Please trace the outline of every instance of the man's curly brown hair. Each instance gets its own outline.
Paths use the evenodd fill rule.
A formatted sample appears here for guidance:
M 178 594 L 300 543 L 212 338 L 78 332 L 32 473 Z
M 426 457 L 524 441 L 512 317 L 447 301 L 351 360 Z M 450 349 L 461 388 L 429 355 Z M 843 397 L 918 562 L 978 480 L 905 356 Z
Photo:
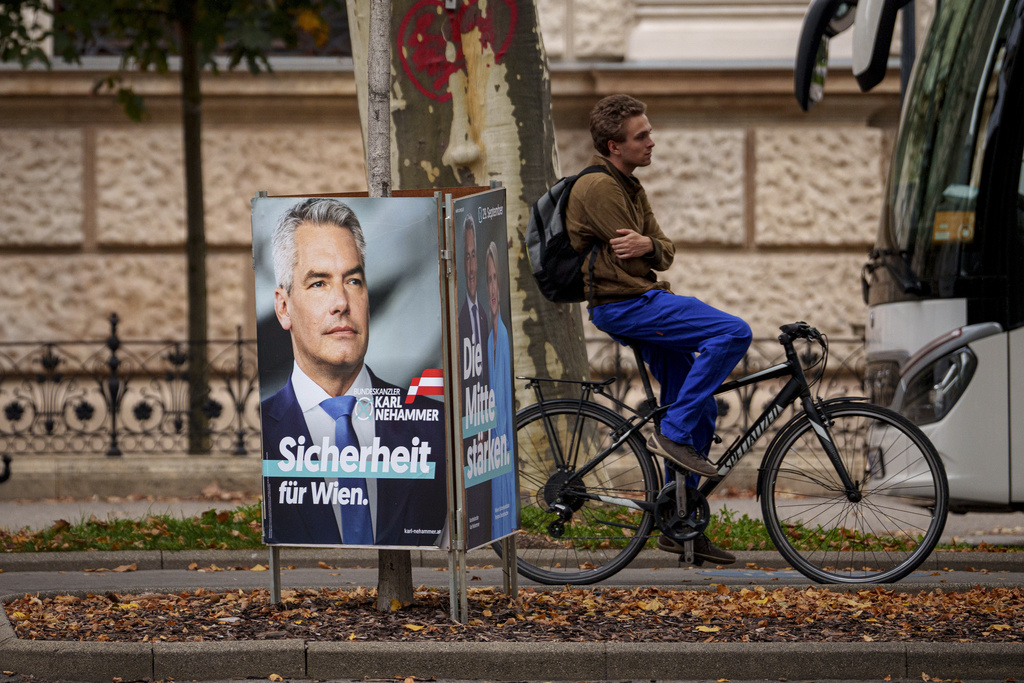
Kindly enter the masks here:
M 610 152 L 608 146 L 608 141 L 624 142 L 624 136 L 622 130 L 624 122 L 630 118 L 644 114 L 646 110 L 646 105 L 637 99 L 625 94 L 616 94 L 605 97 L 596 104 L 590 113 L 590 130 L 595 149 L 603 156 L 608 156 Z

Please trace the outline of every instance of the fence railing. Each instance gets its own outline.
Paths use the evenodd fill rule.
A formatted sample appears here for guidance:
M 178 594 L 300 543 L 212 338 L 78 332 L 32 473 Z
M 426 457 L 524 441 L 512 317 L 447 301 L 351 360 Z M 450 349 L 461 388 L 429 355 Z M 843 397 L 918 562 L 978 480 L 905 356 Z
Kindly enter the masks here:
M 110 316 L 110 335 L 104 340 L 60 342 L 0 342 L 0 454 L 58 454 L 153 455 L 188 452 L 190 430 L 201 429 L 210 453 L 258 456 L 260 447 L 259 400 L 256 343 L 239 335 L 233 340 L 212 340 L 194 346 L 184 341 L 122 340 L 118 333 L 118 316 Z M 608 338 L 587 339 L 593 374 L 597 377 L 616 376 L 615 395 L 626 402 L 640 398 L 633 353 Z M 832 340 L 829 370 L 817 392 L 822 395 L 858 394 L 863 371 L 863 341 L 859 339 Z M 743 432 L 778 388 L 776 382 L 721 397 L 719 431 L 724 436 Z M 204 419 L 194 426 L 189 411 L 189 363 L 194 356 L 208 363 L 209 391 L 203 406 Z M 782 352 L 775 340 L 756 339 L 737 372 L 751 372 L 777 362 Z M 814 355 L 806 355 L 805 363 L 813 363 Z
M 191 420 L 189 405 L 189 365 L 193 355 L 207 363 L 209 371 L 209 390 L 202 408 L 205 419 L 202 427 L 210 452 L 240 455 L 259 454 L 260 434 L 256 342 L 242 338 L 240 329 L 235 340 L 213 340 L 193 345 L 183 341 L 150 341 L 122 340 L 117 333 L 118 316 L 110 316 L 110 335 L 103 341 L 0 343 L 0 453 L 35 453 L 104 454 L 115 457 L 125 454 L 156 454 L 188 451 Z

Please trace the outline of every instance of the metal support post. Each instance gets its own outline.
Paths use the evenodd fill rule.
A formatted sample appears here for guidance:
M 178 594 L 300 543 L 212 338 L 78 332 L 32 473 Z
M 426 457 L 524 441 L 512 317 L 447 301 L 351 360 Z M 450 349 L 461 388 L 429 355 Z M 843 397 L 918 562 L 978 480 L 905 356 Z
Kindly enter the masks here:
M 459 593 L 460 586 L 459 573 L 455 549 L 453 548 L 448 551 L 449 586 L 450 618 L 455 622 L 460 623 L 458 605 L 456 597 Z
M 281 583 L 280 546 L 274 545 L 269 547 L 269 566 L 271 582 L 271 602 L 278 605 L 281 601 Z
M 503 538 L 501 541 L 502 549 L 503 589 L 506 594 L 512 597 L 518 597 L 517 547 L 515 534 Z

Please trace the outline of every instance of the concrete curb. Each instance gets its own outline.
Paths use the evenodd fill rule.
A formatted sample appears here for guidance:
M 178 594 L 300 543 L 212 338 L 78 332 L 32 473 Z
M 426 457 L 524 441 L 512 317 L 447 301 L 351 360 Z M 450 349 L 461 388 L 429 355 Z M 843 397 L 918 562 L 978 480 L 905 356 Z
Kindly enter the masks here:
M 4 610 L 0 609 L 0 659 L 3 669 L 44 678 L 105 683 L 116 677 L 125 680 L 214 680 L 270 677 L 326 679 L 416 677 L 441 679 L 574 680 L 681 679 L 850 679 L 919 678 L 922 673 L 945 679 L 1005 679 L 1019 675 L 1020 662 L 1024 661 L 1024 643 L 954 643 L 876 642 L 854 643 L 636 643 L 520 642 L 516 643 L 372 642 L 333 642 L 290 640 L 177 643 L 114 643 L 19 640 Z M 137 564 L 139 570 L 183 569 L 193 562 L 201 566 L 250 566 L 268 561 L 266 550 L 183 552 L 101 552 L 0 554 L 0 569 L 7 571 L 60 571 Z M 1024 553 L 935 553 L 922 568 L 1024 571 Z M 375 566 L 377 551 L 350 551 L 297 548 L 282 548 L 282 564 L 315 568 L 320 561 L 337 567 Z M 784 567 L 782 558 L 774 553 L 738 553 L 741 568 L 748 561 L 763 567 Z M 640 555 L 634 567 L 677 566 L 676 557 L 656 551 Z M 447 561 L 444 552 L 413 552 L 414 566 L 442 566 Z M 898 584 L 886 588 L 913 590 L 967 590 L 974 586 Z M 469 564 L 494 564 L 497 558 L 489 549 L 470 554 Z M 38 593 L 41 597 L 80 592 L 55 590 Z M 0 595 L 0 604 L 20 598 L 22 594 Z
M 1006 679 L 1017 675 L 1024 654 L 1024 643 L 950 643 L 882 642 L 848 643 L 713 643 L 531 642 L 502 643 L 388 642 L 335 642 L 288 640 L 179 643 L 116 643 L 19 640 L 5 612 L 0 609 L 0 657 L 4 669 L 43 678 L 104 683 L 115 677 L 127 680 L 219 680 L 237 678 L 267 678 L 274 673 L 286 678 L 336 679 L 383 679 L 412 676 L 438 679 L 577 680 L 676 679 L 719 679 L 749 680 L 777 678 L 870 680 L 916 678 L 922 674 L 947 679 Z M 1 604 L 21 596 L 0 596 Z M 62 594 L 66 591 L 47 591 L 41 597 Z
M 472 643 L 321 642 L 296 640 L 145 644 L 19 641 L 5 615 L 0 610 L 0 651 L 5 669 L 46 678 L 104 683 L 115 677 L 127 680 L 220 680 L 234 678 L 267 678 L 274 673 L 286 678 L 339 679 L 387 679 L 398 678 L 542 680 L 711 679 L 751 680 L 776 678 L 869 680 L 918 678 L 922 673 L 941 678 L 1005 679 L 1015 676 L 1024 657 L 1024 643 L 1006 644 L 962 643 L 581 643 L 574 642 Z
M 269 561 L 268 549 L 246 550 L 158 551 L 88 551 L 24 553 L 0 553 L 0 572 L 76 571 L 136 564 L 138 570 L 187 569 L 193 562 L 201 567 L 213 565 L 228 567 L 267 565 Z M 922 571 L 940 571 L 946 569 L 961 571 L 1024 571 L 1024 552 L 1005 553 L 989 552 L 939 552 L 934 552 L 918 569 Z M 303 568 L 318 567 L 320 562 L 336 568 L 376 567 L 378 552 L 374 550 L 281 547 L 281 565 Z M 750 564 L 761 568 L 780 569 L 788 567 L 788 563 L 776 551 L 736 551 L 738 569 Z M 640 553 L 629 566 L 633 569 L 672 568 L 679 566 L 678 557 L 662 551 L 648 550 Z M 445 568 L 448 563 L 446 552 L 433 550 L 411 551 L 412 567 Z M 491 549 L 479 549 L 467 553 L 467 566 L 497 565 L 500 560 Z

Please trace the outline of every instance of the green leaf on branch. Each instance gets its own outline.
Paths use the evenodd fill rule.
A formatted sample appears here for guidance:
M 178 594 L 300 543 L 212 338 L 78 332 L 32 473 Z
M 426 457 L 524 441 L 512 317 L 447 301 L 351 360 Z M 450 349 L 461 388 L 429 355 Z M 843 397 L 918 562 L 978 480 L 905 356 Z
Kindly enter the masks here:
M 147 111 L 143 98 L 136 93 L 129 87 L 118 88 L 116 95 L 117 100 L 124 110 L 127 116 L 132 120 L 136 122 L 142 121 L 145 116 Z

